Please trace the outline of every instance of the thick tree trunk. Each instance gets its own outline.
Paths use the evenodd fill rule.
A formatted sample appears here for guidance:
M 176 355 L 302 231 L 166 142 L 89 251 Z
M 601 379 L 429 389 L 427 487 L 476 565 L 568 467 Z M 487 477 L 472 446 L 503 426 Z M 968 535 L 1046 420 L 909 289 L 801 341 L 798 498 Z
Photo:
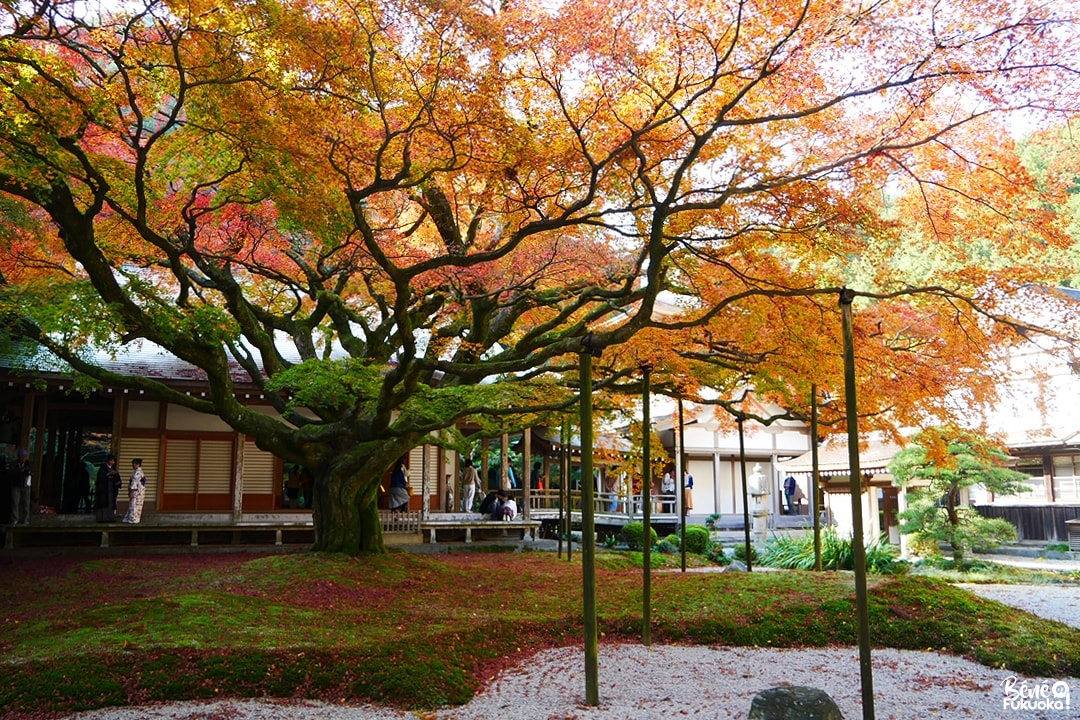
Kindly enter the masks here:
M 960 538 L 960 519 L 957 510 L 959 503 L 960 493 L 958 488 L 951 488 L 948 494 L 946 511 L 948 524 L 950 531 L 950 541 L 953 552 L 953 558 L 955 562 L 959 562 L 963 560 L 964 554 L 963 544 Z
M 315 539 L 312 550 L 351 554 L 385 552 L 378 506 L 378 489 L 385 473 L 398 458 L 406 454 L 416 438 L 396 438 L 397 442 L 385 441 L 378 443 L 374 452 L 366 452 L 358 447 L 351 451 L 339 449 L 335 452 L 335 460 L 311 469 L 315 477 L 314 488 L 313 516 Z
M 316 473 L 314 488 L 313 518 L 315 531 L 314 551 L 337 552 L 353 555 L 361 553 L 380 553 L 386 551 L 383 543 L 377 503 L 377 489 L 380 476 L 360 477 L 344 470 L 328 468 L 324 473 Z
M 360 510 L 360 551 L 366 553 L 381 553 L 385 551 L 377 501 L 377 494 L 373 489 L 366 501 L 362 503 Z

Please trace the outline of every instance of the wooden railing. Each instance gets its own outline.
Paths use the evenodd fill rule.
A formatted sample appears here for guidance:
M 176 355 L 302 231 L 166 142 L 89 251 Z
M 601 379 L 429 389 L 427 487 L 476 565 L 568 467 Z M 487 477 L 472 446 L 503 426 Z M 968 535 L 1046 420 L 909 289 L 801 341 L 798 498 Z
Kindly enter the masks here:
M 310 545 L 314 538 L 311 521 L 295 522 L 189 523 L 169 522 L 156 522 L 152 518 L 137 524 L 107 523 L 44 523 L 6 528 L 5 545 L 6 549 L 57 547 L 94 547 L 107 548 L 141 546 L 184 546 L 197 547 L 231 545 Z
M 594 496 L 594 510 L 595 514 L 624 516 L 627 521 L 643 518 L 642 494 L 635 494 L 628 497 L 616 492 L 596 492 Z M 559 490 L 530 491 L 529 500 L 530 517 L 551 517 L 557 515 L 563 499 Z M 677 516 L 679 507 L 676 494 L 651 494 L 649 499 L 652 505 L 650 515 L 655 516 Z M 582 508 L 581 491 L 571 491 L 568 508 L 570 512 L 580 512 Z
M 420 533 L 420 529 L 421 511 L 416 511 L 398 512 L 386 510 L 380 510 L 380 519 L 383 533 Z

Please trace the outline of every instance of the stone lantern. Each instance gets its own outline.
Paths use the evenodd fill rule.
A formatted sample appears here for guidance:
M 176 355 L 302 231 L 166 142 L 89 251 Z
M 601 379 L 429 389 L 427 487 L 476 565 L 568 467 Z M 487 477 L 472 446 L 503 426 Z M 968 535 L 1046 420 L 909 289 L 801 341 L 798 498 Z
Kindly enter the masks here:
M 748 489 L 753 500 L 751 508 L 752 522 L 752 537 L 755 545 L 763 545 L 767 539 L 767 523 L 769 512 L 765 499 L 769 492 L 769 488 L 765 476 L 762 472 L 760 463 L 756 463 L 748 480 Z

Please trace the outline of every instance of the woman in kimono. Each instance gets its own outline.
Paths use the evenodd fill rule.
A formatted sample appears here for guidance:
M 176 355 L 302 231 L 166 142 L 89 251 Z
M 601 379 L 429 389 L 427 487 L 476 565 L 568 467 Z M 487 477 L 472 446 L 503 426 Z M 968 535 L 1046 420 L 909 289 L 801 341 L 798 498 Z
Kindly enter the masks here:
M 128 485 L 129 505 L 127 513 L 121 522 L 132 524 L 140 523 L 144 500 L 146 479 L 142 467 L 142 458 L 134 458 L 132 462 L 132 471 Z

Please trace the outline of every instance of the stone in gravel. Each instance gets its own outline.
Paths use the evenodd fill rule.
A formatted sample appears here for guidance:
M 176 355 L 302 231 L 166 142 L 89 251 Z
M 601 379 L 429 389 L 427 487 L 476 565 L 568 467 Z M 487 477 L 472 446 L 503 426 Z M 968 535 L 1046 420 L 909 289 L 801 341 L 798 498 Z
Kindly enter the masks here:
M 747 570 L 746 565 L 742 562 L 738 560 L 733 560 L 726 566 L 725 566 L 721 572 L 744 572 Z
M 836 704 L 828 694 L 819 689 L 806 686 L 786 686 L 767 689 L 755 696 L 751 705 L 749 720 L 843 720 L 843 716 Z

